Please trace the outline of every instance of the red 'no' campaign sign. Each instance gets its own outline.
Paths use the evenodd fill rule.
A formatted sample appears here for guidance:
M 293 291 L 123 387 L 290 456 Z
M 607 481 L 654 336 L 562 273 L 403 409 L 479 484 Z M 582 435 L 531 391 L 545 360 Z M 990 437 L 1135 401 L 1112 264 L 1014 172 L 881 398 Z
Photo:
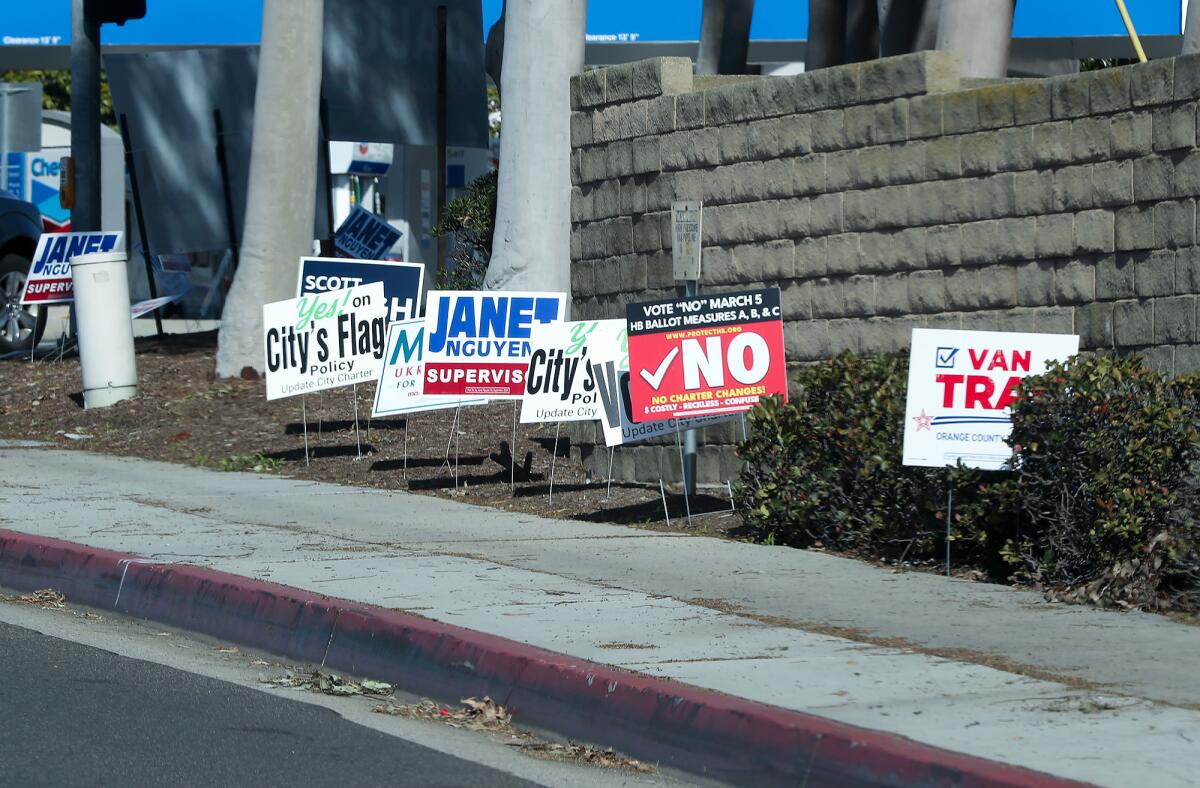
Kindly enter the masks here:
M 632 416 L 636 422 L 744 411 L 753 407 L 762 396 L 786 395 L 787 388 L 779 289 L 774 288 L 629 304 L 627 310 Z

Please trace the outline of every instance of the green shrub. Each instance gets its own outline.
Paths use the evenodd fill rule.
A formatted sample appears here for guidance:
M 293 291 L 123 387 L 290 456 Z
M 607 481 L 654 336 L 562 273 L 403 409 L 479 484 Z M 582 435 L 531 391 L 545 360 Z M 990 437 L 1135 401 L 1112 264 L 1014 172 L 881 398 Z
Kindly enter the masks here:
M 906 467 L 901 464 L 908 355 L 861 357 L 845 354 L 802 369 L 797 380 L 804 394 L 792 404 L 768 399 L 748 414 L 749 438 L 738 448 L 747 465 L 739 484 L 743 521 L 753 539 L 801 547 L 818 545 L 866 557 L 928 561 L 944 561 L 948 484 L 953 484 L 955 495 L 952 533 L 954 560 L 993 570 L 1003 566 L 998 553 L 1012 527 L 1011 485 L 1006 475 L 988 474 L 965 468 L 937 469 Z
M 1019 400 L 1014 403 L 1012 443 L 1017 449 L 1017 476 L 1024 519 L 1021 532 L 1006 549 L 1006 556 L 1030 579 L 1078 598 L 1146 607 L 1167 604 L 1194 606 L 1198 576 L 1195 469 L 1200 457 L 1200 380 L 1193 377 L 1172 380 L 1145 366 L 1141 357 L 1092 356 L 1078 356 L 1022 383 Z
M 466 194 L 446 204 L 441 219 L 433 229 L 434 236 L 445 236 L 453 241 L 452 264 L 440 273 L 437 285 L 440 290 L 476 290 L 482 282 L 491 258 L 497 199 L 498 172 L 492 171 L 478 178 L 468 185 Z

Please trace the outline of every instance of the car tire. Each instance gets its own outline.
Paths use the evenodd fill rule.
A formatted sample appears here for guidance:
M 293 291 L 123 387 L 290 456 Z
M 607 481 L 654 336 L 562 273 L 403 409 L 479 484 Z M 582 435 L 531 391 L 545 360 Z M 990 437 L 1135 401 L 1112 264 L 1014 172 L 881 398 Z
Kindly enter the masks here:
M 20 299 L 31 264 L 31 260 L 13 252 L 0 258 L 0 353 L 30 350 L 41 340 L 47 321 L 48 309 L 47 305 L 20 305 Z

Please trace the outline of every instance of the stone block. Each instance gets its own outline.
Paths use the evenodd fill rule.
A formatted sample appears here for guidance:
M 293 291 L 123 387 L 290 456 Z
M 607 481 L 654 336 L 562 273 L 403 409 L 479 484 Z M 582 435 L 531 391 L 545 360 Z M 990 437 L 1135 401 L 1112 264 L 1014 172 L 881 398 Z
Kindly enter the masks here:
M 610 256 L 631 254 L 633 249 L 632 218 L 627 216 L 610 219 L 605 222 L 605 243 L 606 253 Z
M 853 164 L 853 175 L 859 188 L 882 185 L 891 182 L 891 146 L 883 145 L 859 149 L 850 152 Z
M 592 183 L 603 180 L 607 177 L 607 149 L 603 146 L 583 148 L 579 153 L 580 157 L 580 183 Z
M 656 58 L 639 61 L 632 64 L 632 93 L 635 98 L 646 98 L 690 92 L 693 86 L 693 68 L 690 58 L 682 57 L 670 57 L 668 58 Z
M 739 281 L 731 247 L 715 246 L 703 246 L 701 257 L 701 279 L 704 284 L 711 285 L 730 285 L 735 284 Z
M 846 274 L 857 273 L 864 269 L 860 248 L 862 238 L 871 234 L 844 233 L 836 235 L 828 236 L 822 240 L 824 244 L 825 257 L 820 261 L 819 268 L 828 274 Z M 801 271 L 799 264 L 797 264 L 797 272 Z M 811 270 L 817 270 L 816 266 Z
M 619 257 L 620 282 L 622 290 L 627 291 L 640 292 L 647 289 L 647 258 L 643 255 L 632 254 Z
M 909 301 L 907 274 L 893 274 L 875 277 L 875 305 L 876 313 L 880 315 L 900 315 L 909 314 L 913 311 Z
M 962 176 L 962 154 L 960 137 L 944 137 L 930 140 L 926 148 L 927 178 L 932 179 L 956 178 Z
M 948 93 L 943 96 L 942 113 L 943 133 L 949 135 L 971 133 L 980 129 L 978 91 L 960 91 L 952 93 Z
M 924 180 L 926 173 L 926 144 L 922 142 L 909 142 L 902 145 L 883 146 L 878 150 L 884 162 L 885 183 L 912 183 Z
M 593 191 L 591 188 L 585 189 L 578 187 L 573 187 L 571 201 L 571 221 L 575 223 L 590 221 L 594 218 L 593 207 Z
M 805 238 L 796 242 L 794 253 L 794 276 L 804 278 L 823 276 L 827 271 L 827 242 L 825 238 Z M 854 265 L 857 265 L 857 248 L 853 251 Z M 850 237 L 856 241 L 855 235 Z
M 682 130 L 699 128 L 705 126 L 705 100 L 703 92 L 694 92 L 676 96 L 676 106 L 675 124 L 676 128 Z
M 710 89 L 704 91 L 705 103 L 705 123 L 710 127 L 763 118 L 764 106 L 761 100 L 761 87 L 756 84 L 762 80 L 755 80 L 750 82 L 743 82 Z
M 749 158 L 757 160 L 765 160 L 778 158 L 782 152 L 781 128 L 779 119 L 772 119 L 750 123 L 746 126 L 747 144 Z
M 633 146 L 630 140 L 620 140 L 606 146 L 606 170 L 608 178 L 621 178 L 633 174 Z
M 968 223 L 961 226 L 962 258 L 963 263 L 986 263 L 993 262 L 999 259 L 998 251 L 1000 243 L 998 238 L 999 226 L 998 221 L 994 220 Z
M 811 128 L 813 149 L 817 151 L 827 151 L 842 150 L 848 146 L 844 115 L 844 110 L 840 109 L 818 111 L 811 116 Z
M 895 101 L 882 103 L 874 106 L 873 132 L 872 141 L 876 143 L 891 143 L 903 141 L 908 138 L 909 114 L 908 99 L 899 99 Z
M 1176 292 L 1175 281 L 1176 265 L 1174 252 L 1170 250 L 1154 250 L 1134 254 L 1134 278 L 1137 296 L 1146 298 L 1171 295 Z
M 1200 294 L 1200 247 L 1191 247 L 1176 250 L 1175 257 L 1176 272 L 1175 277 L 1175 292 L 1179 294 Z
M 1053 210 L 1054 202 L 1053 171 L 1032 171 L 1014 173 L 1014 190 L 1015 194 L 1014 211 L 1015 215 L 1032 215 L 1048 213 Z
M 1127 67 L 1111 67 L 1088 73 L 1090 111 L 1094 114 L 1111 113 L 1127 109 L 1131 106 L 1131 68 Z
M 727 175 L 727 182 L 729 186 L 729 202 L 746 202 L 763 199 L 765 174 L 764 163 L 755 161 L 723 166 L 717 170 Z
M 1118 301 L 1114 306 L 1113 326 L 1114 342 L 1116 346 L 1132 347 L 1150 345 L 1153 341 L 1153 301 Z
M 845 352 L 856 353 L 863 353 L 863 334 L 867 324 L 859 318 L 829 320 L 830 354 L 834 355 Z
M 1016 306 L 1017 300 L 1017 279 L 1015 266 L 1007 265 L 994 265 L 981 268 L 978 272 L 978 283 L 980 295 L 980 306 L 985 309 L 1008 308 Z
M 960 267 L 942 271 L 942 281 L 945 292 L 944 296 L 946 308 L 953 310 L 971 310 L 978 309 L 980 305 L 980 296 L 978 278 L 978 268 Z
M 1169 199 L 1173 194 L 1174 186 L 1173 181 L 1174 165 L 1171 159 L 1165 156 L 1150 156 L 1134 160 L 1134 196 L 1137 203 Z
M 772 199 L 790 197 L 794 194 L 793 170 L 789 160 L 772 159 L 762 163 L 764 175 L 763 180 L 763 190 L 762 197 Z
M 1177 345 L 1174 349 L 1174 365 L 1171 373 L 1176 376 L 1180 376 L 1200 372 L 1200 345 Z
M 1190 246 L 1195 242 L 1195 204 L 1193 200 L 1158 202 L 1153 209 L 1155 246 L 1170 248 Z
M 1012 216 L 1015 211 L 1015 178 L 1013 173 L 1003 173 L 980 179 L 973 183 L 975 213 L 977 218 L 998 218 Z
M 1001 157 L 999 137 L 995 132 L 989 131 L 961 136 L 962 175 L 983 175 L 998 172 Z
M 622 112 L 619 116 L 619 139 L 631 139 L 651 134 L 649 115 L 649 101 L 638 101 L 630 104 L 622 105 Z
M 1136 295 L 1135 272 L 1137 265 L 1134 254 L 1126 253 L 1118 253 L 1114 255 L 1106 255 L 1098 258 L 1095 268 L 1096 288 L 1096 298 L 1102 300 L 1112 300 L 1132 297 Z
M 1064 121 L 1058 121 L 1033 126 L 1034 144 L 1034 164 L 1039 167 L 1052 166 L 1068 163 L 1071 159 L 1071 123 Z
M 1002 83 L 981 88 L 976 90 L 980 124 L 982 128 L 995 129 L 1014 125 L 1014 96 L 1013 83 L 1006 84 Z
M 1035 245 L 1037 257 L 1042 258 L 1064 257 L 1073 253 L 1075 247 L 1074 224 L 1074 215 L 1070 213 L 1049 214 L 1036 217 L 1036 241 Z
M 941 136 L 943 132 L 942 117 L 943 95 L 938 93 L 933 95 L 915 96 L 908 100 L 908 136 L 912 139 Z
M 793 282 L 784 283 L 781 287 L 781 303 L 784 320 L 807 320 L 812 319 L 811 297 L 812 283 L 807 281 L 803 282 Z
M 660 148 L 660 136 L 649 136 L 632 142 L 632 166 L 634 174 L 640 174 L 657 172 L 661 169 Z
M 830 357 L 831 344 L 827 322 L 823 320 L 785 322 L 784 329 L 785 354 L 788 359 L 794 361 L 811 361 Z
M 1114 251 L 1115 245 L 1115 216 L 1113 212 L 1106 210 L 1092 210 L 1079 213 L 1075 218 L 1075 249 L 1082 253 L 1101 253 Z
M 1034 310 L 1034 330 L 1039 333 L 1075 334 L 1074 318 L 1074 309 L 1069 307 L 1048 307 Z
M 1154 325 L 1154 342 L 1164 344 L 1191 343 L 1196 340 L 1195 319 L 1195 296 L 1184 295 L 1157 299 L 1154 303 L 1153 315 Z
M 606 103 L 626 102 L 633 100 L 633 64 L 623 64 L 606 67 L 605 71 L 606 89 Z
M 906 187 L 899 186 L 865 191 L 847 192 L 844 196 L 844 220 L 846 229 L 854 231 L 903 226 L 907 222 L 908 208 L 906 200 Z
M 1173 87 L 1173 94 L 1175 101 L 1192 101 L 1200 97 L 1200 55 L 1182 55 L 1174 58 Z
M 1128 160 L 1099 162 L 1093 166 L 1093 201 L 1095 205 L 1103 207 L 1113 207 L 1127 205 L 1133 203 L 1133 164 Z
M 942 197 L 944 218 L 946 222 L 954 223 L 975 221 L 980 218 L 976 210 L 975 202 L 977 186 L 979 182 L 977 179 L 960 179 L 962 180 L 943 181 L 938 183 Z
M 1200 195 L 1200 151 L 1191 151 L 1181 158 L 1174 161 L 1173 181 L 1172 185 L 1175 196 L 1186 197 L 1192 197 Z
M 812 281 L 812 288 L 810 296 L 814 318 L 824 318 L 839 317 L 845 315 L 845 306 L 842 291 L 842 279 L 821 278 Z
M 1024 80 L 1012 84 L 1014 124 L 1025 125 L 1049 121 L 1052 116 L 1051 88 L 1044 80 Z
M 908 228 L 902 230 L 898 230 L 863 233 L 859 235 L 859 270 L 868 271 L 914 270 L 924 268 L 926 259 L 926 232 L 924 228 Z
M 595 292 L 599 295 L 609 295 L 620 292 L 622 288 L 620 277 L 620 261 L 618 257 L 608 257 L 594 262 L 594 270 Z
M 1034 143 L 1032 127 L 1003 128 L 995 132 L 999 143 L 998 169 L 1002 171 L 1011 171 L 1028 170 L 1034 167 Z
M 592 144 L 593 140 L 592 127 L 592 112 L 572 112 L 570 126 L 571 136 L 571 144 L 572 148 L 578 148 Z
M 870 316 L 875 314 L 875 293 L 876 277 L 869 275 L 856 275 L 848 278 L 843 284 L 842 290 L 845 307 L 845 314 L 852 316 Z
M 807 156 L 799 157 L 792 160 L 793 193 L 800 195 L 818 194 L 826 190 L 827 169 L 826 171 L 827 159 L 824 153 L 815 153 Z
M 860 89 L 862 69 L 860 64 L 854 63 L 821 70 L 820 77 L 814 84 L 820 91 L 820 95 L 814 96 L 817 108 L 843 106 L 854 104 L 860 101 Z
M 647 133 L 653 135 L 670 133 L 676 129 L 676 118 L 677 96 L 662 96 L 646 102 Z
M 1036 332 L 1036 321 L 1038 310 L 1030 308 L 1012 308 L 994 314 L 995 324 L 995 330 L 1013 332 Z
M 674 286 L 673 273 L 673 261 L 670 253 L 660 253 L 647 256 L 647 287 L 653 289 L 666 289 Z
M 909 225 L 924 226 L 941 224 L 945 219 L 945 206 L 942 200 L 942 182 L 923 182 L 914 184 L 908 187 L 908 221 Z
M 1163 104 L 1171 101 L 1173 96 L 1173 83 L 1174 61 L 1169 58 L 1153 60 L 1143 64 L 1135 64 L 1130 68 L 1131 78 L 1131 96 L 1133 106 L 1140 107 Z
M 778 134 L 778 149 L 774 155 L 791 156 L 804 155 L 810 153 L 813 149 L 812 119 L 810 115 L 787 115 L 775 121 Z M 751 146 L 755 145 L 752 132 Z
M 998 259 L 1019 260 L 1031 260 L 1036 256 L 1035 245 L 1035 233 L 1036 222 L 1035 217 L 999 218 L 998 240 L 999 244 Z
M 687 131 L 686 166 L 691 169 L 714 166 L 721 162 L 719 151 L 718 138 L 718 130 L 714 128 L 707 128 Z
M 658 214 L 646 214 L 632 218 L 633 239 L 633 248 L 635 252 L 643 253 L 660 251 L 664 248 L 664 240 L 660 235 Z M 665 241 L 666 245 L 670 246 L 671 240 L 669 236 Z
M 1114 305 L 1110 303 L 1091 303 L 1079 306 L 1075 310 L 1074 322 L 1075 330 L 1080 336 L 1080 343 L 1082 348 L 1110 348 L 1114 346 Z
M 1056 211 L 1073 211 L 1082 210 L 1092 207 L 1094 196 L 1094 189 L 1092 175 L 1092 165 L 1085 164 L 1061 168 L 1054 173 L 1054 206 Z
M 1153 147 L 1154 151 L 1164 151 L 1193 148 L 1196 144 L 1196 110 L 1193 104 L 1183 106 L 1165 107 L 1154 110 L 1152 115 Z
M 1164 346 L 1149 347 L 1132 351 L 1143 357 L 1145 366 L 1166 375 L 1173 375 L 1175 347 L 1168 345 Z
M 1106 117 L 1076 119 L 1071 124 L 1071 157 L 1074 162 L 1087 162 L 1096 161 L 1107 158 L 1110 154 L 1110 120 Z
M 1048 261 L 1037 261 L 1016 265 L 1017 295 L 1017 303 L 1022 306 L 1049 306 L 1055 304 L 1055 263 Z
M 792 240 L 777 240 L 761 243 L 737 245 L 732 251 L 738 283 L 767 282 L 776 282 L 793 277 L 794 261 L 794 246 Z
M 570 267 L 571 292 L 574 297 L 592 297 L 595 293 L 594 270 L 594 263 L 591 260 L 573 263 Z
M 593 69 L 585 71 L 571 79 L 571 110 L 581 110 L 598 106 L 605 103 L 605 69 Z
M 606 253 L 605 244 L 605 229 L 603 224 L 599 222 L 592 222 L 581 226 L 581 255 L 583 259 L 599 259 L 604 257 Z
M 849 147 L 862 147 L 874 143 L 875 105 L 861 105 L 849 107 L 844 110 L 844 122 L 846 142 Z
M 1129 157 L 1147 155 L 1152 151 L 1152 116 L 1148 111 L 1116 115 L 1111 118 L 1109 129 L 1110 151 L 1114 157 Z
M 1155 244 L 1155 232 L 1152 205 L 1134 205 L 1116 210 L 1115 237 L 1115 249 L 1122 251 L 1153 248 Z
M 743 124 L 733 124 L 723 126 L 715 130 L 718 134 L 718 145 L 720 161 L 724 163 L 742 162 L 750 159 L 748 127 Z
M 570 253 L 572 262 L 578 262 L 583 260 L 582 249 L 582 229 L 578 226 L 573 226 L 570 235 Z
M 957 57 L 947 52 L 923 51 L 910 54 L 864 62 L 861 66 L 858 99 L 862 101 L 879 101 L 887 98 L 916 95 L 958 88 L 958 68 Z
M 1096 299 L 1096 269 L 1094 264 L 1079 258 L 1056 263 L 1054 281 L 1054 302 L 1058 304 L 1084 304 Z
M 1051 91 L 1051 103 L 1052 115 L 1057 119 L 1085 117 L 1090 111 L 1089 94 L 1089 81 L 1086 74 L 1055 77 L 1048 80 Z
M 605 219 L 617 216 L 620 212 L 620 189 L 619 182 L 615 180 L 605 180 L 597 185 L 592 192 L 593 214 L 596 219 Z
M 962 243 L 960 227 L 956 225 L 941 225 L 927 228 L 926 237 L 926 261 L 928 266 L 942 268 L 960 265 L 962 258 Z
M 646 213 L 647 208 L 647 188 L 642 179 L 631 177 L 620 179 L 620 215 L 634 215 Z
M 812 199 L 810 203 L 810 217 L 809 230 L 812 235 L 826 235 L 840 233 L 845 229 L 843 218 L 843 208 L 844 194 L 838 193 L 821 195 Z

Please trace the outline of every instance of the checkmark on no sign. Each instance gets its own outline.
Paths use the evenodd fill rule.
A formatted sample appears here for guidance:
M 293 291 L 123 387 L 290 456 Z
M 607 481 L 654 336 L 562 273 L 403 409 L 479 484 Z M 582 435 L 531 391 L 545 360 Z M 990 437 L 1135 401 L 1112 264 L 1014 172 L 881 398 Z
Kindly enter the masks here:
M 939 347 L 936 349 L 935 364 L 935 368 L 954 368 L 955 364 L 955 358 L 960 348 L 948 347 Z
M 653 389 L 658 390 L 671 363 L 679 352 L 679 348 L 673 348 L 662 361 L 655 372 L 652 375 L 648 370 L 644 369 L 640 370 L 640 375 Z

